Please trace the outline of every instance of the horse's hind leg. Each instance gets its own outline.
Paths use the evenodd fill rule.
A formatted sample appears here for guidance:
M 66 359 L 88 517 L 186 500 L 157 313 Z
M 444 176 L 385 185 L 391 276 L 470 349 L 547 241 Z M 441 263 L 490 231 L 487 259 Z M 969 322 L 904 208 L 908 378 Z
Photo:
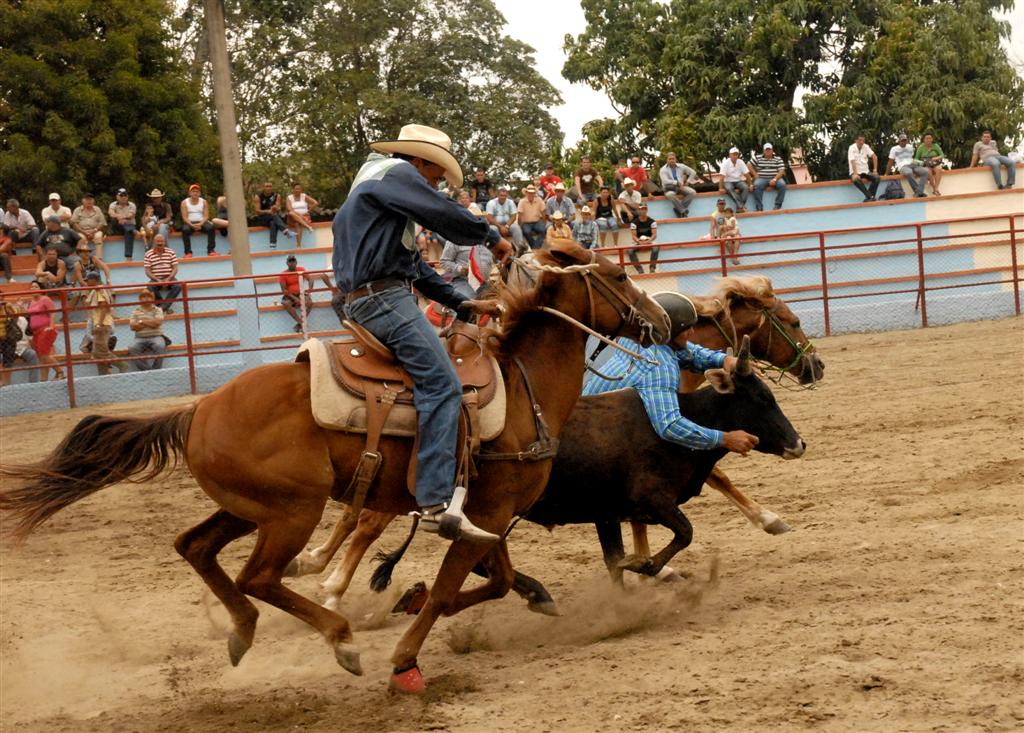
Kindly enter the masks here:
M 359 516 L 354 514 L 351 507 L 346 506 L 344 512 L 337 522 L 330 537 L 324 544 L 310 551 L 303 550 L 286 568 L 285 575 L 289 577 L 302 576 L 322 572 L 344 542 L 356 527 Z
M 322 504 L 317 511 L 294 510 L 286 517 L 276 518 L 272 521 L 260 524 L 256 546 L 237 579 L 239 590 L 279 608 L 304 621 L 318 630 L 332 648 L 340 665 L 354 674 L 362 674 L 358 650 L 351 644 L 352 634 L 347 620 L 340 615 L 283 586 L 281 580 L 285 568 L 308 541 L 322 511 Z
M 343 558 L 331 575 L 322 585 L 327 594 L 324 604 L 328 609 L 339 610 L 341 599 L 349 586 L 359 564 L 372 543 L 377 540 L 397 515 L 364 510 L 360 513 L 355 532 L 347 548 Z
M 178 536 L 175 541 L 175 548 L 191 565 L 225 607 L 232 619 L 233 629 L 228 640 L 229 655 L 232 665 L 237 665 L 253 641 L 258 612 L 256 608 L 218 564 L 216 557 L 227 544 L 255 530 L 255 524 L 220 509 L 203 522 Z

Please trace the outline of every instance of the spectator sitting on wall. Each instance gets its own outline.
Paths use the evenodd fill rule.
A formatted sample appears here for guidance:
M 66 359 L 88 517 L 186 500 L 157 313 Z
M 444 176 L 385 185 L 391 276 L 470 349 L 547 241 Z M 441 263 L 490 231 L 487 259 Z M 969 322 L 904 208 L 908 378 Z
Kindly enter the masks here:
M 476 203 L 481 209 L 487 205 L 489 201 L 495 197 L 495 192 L 491 181 L 486 175 L 486 169 L 479 167 L 475 169 L 473 179 L 468 183 L 467 188 L 472 202 Z
M 852 182 L 864 196 L 864 202 L 874 201 L 880 182 L 877 157 L 871 147 L 866 144 L 864 135 L 858 135 L 848 151 L 848 157 L 850 177 Z M 865 186 L 865 181 L 869 181 L 869 186 Z
M 620 205 L 618 199 L 612 196 L 607 185 L 602 185 L 593 205 L 594 207 L 595 221 L 599 230 L 599 243 L 601 247 L 605 246 L 607 233 L 617 231 L 619 227 L 618 218 L 618 210 Z
M 887 169 L 887 173 L 891 174 L 896 170 L 909 181 L 916 197 L 926 197 L 925 189 L 928 179 L 928 169 L 922 165 L 914 157 L 915 151 L 909 140 L 908 136 L 904 133 L 899 135 L 898 144 L 890 148 Z
M 732 210 L 726 208 L 726 198 L 718 198 L 716 204 L 716 208 L 712 213 L 710 220 L 710 230 L 709 234 L 711 239 L 716 239 L 720 238 L 720 229 L 723 225 L 728 215 L 727 212 Z
M 544 172 L 540 177 L 538 192 L 542 194 L 542 199 L 546 199 L 555 194 L 555 186 L 563 180 L 555 173 L 553 162 L 549 162 L 545 167 Z
M 152 247 L 146 254 L 144 260 L 145 273 L 151 283 L 147 287 L 153 293 L 158 304 L 166 314 L 172 313 L 172 301 L 178 298 L 182 291 L 181 285 L 175 282 L 178 270 L 178 261 L 174 252 L 166 246 L 164 235 L 158 233 L 154 238 Z
M 722 177 L 717 190 L 733 200 L 737 212 L 746 212 L 745 203 L 749 192 L 750 172 L 744 161 L 740 160 L 740 150 L 736 147 L 731 147 L 728 157 L 724 159 L 720 165 L 720 173 Z
M 1015 173 L 1016 167 L 1013 161 L 1007 156 L 999 154 L 999 144 L 993 138 L 991 131 L 986 130 L 982 133 L 981 138 L 973 147 L 970 167 L 977 165 L 985 165 L 990 167 L 998 190 L 1014 188 L 1015 183 Z M 1007 172 L 1006 184 L 1002 184 L 1001 171 L 1002 166 L 1006 168 Z
M 82 203 L 73 212 L 70 222 L 72 228 L 95 246 L 95 250 L 98 256 L 102 256 L 107 221 L 103 213 L 95 204 L 95 198 L 93 194 L 87 193 L 82 196 Z
M 580 219 L 573 223 L 572 228 L 572 238 L 579 244 L 587 249 L 591 249 L 599 242 L 600 230 L 593 217 L 593 213 L 589 205 L 584 204 L 580 209 Z
M 159 230 L 159 220 L 154 210 L 152 202 L 144 204 L 145 206 L 140 221 L 139 233 L 143 240 L 146 251 L 152 246 L 151 242 Z
M 56 318 L 58 308 L 50 298 L 43 291 L 39 282 L 35 281 L 30 284 L 31 300 L 26 310 L 28 316 L 30 329 L 32 333 L 31 345 L 39 360 L 40 366 L 39 372 L 41 381 L 47 381 L 49 369 L 53 369 L 56 380 L 64 379 L 64 373 L 53 355 L 54 346 L 57 337 Z
M 302 185 L 296 182 L 292 186 L 292 193 L 286 197 L 286 201 L 288 222 L 294 227 L 297 247 L 301 248 L 302 244 L 303 230 L 313 232 L 311 213 L 320 203 L 303 192 Z
M 87 287 L 88 274 L 95 271 L 101 275 L 101 281 L 107 285 L 111 284 L 110 268 L 99 258 L 92 255 L 92 246 L 85 240 L 78 242 L 77 251 L 78 261 L 74 264 L 74 269 L 69 273 L 72 284 L 83 288 Z M 76 293 L 71 301 L 71 308 L 76 308 L 87 293 L 83 290 Z
M 622 226 L 630 226 L 639 214 L 639 208 L 642 201 L 641 194 L 634 187 L 634 181 L 628 177 L 623 180 L 623 190 L 619 195 L 619 215 Z
M 38 236 L 39 230 L 34 218 L 26 209 L 21 208 L 18 199 L 7 199 L 6 206 L 2 219 L 2 233 L 10 238 L 14 244 L 26 242 L 33 243 Z
M 921 144 L 918 146 L 915 157 L 927 168 L 929 179 L 935 196 L 941 196 L 939 185 L 942 177 L 944 153 L 942 149 L 934 140 L 934 136 L 930 133 L 926 133 Z
M 564 183 L 559 182 L 554 185 L 554 195 L 550 197 L 546 200 L 546 215 L 550 218 L 555 211 L 561 211 L 566 222 L 572 221 L 575 217 L 576 213 L 575 206 L 570 198 L 566 197 L 566 188 Z
M 57 216 L 63 226 L 68 226 L 72 213 L 71 209 L 62 205 L 59 193 L 54 192 L 49 195 L 49 205 L 41 211 L 40 222 L 45 223 L 50 216 Z
M 572 231 L 562 211 L 556 209 L 549 217 L 550 225 L 546 234 L 546 241 L 550 242 L 552 239 L 572 240 Z
M 525 190 L 525 194 L 518 204 L 518 218 L 523 234 L 531 249 L 539 249 L 544 243 L 547 226 L 546 221 L 546 208 L 544 203 L 537 194 L 537 188 L 530 184 Z
M 34 276 L 35 280 L 42 289 L 52 289 L 65 287 L 67 283 L 68 271 L 64 261 L 59 258 L 57 248 L 52 245 L 48 245 L 43 258 L 38 264 Z
M 216 203 L 217 205 L 217 215 L 211 220 L 214 226 L 224 237 L 228 236 L 229 217 L 226 202 L 226 196 L 222 195 L 217 197 Z
M 306 313 L 312 308 L 312 297 L 307 289 L 303 294 L 300 281 L 306 269 L 297 265 L 297 256 L 289 255 L 286 259 L 286 268 L 278 277 L 282 295 L 281 304 L 295 322 L 294 331 L 298 333 L 302 333 L 302 318 L 300 310 L 304 302 Z
M 650 179 L 646 169 L 641 163 L 639 156 L 632 156 L 630 166 L 622 169 L 623 184 L 626 178 L 632 179 L 637 190 L 643 195 L 654 195 L 660 193 L 660 189 Z
M 659 171 L 660 182 L 666 198 L 670 202 L 677 217 L 684 218 L 688 216 L 690 204 L 696 196 L 696 190 L 687 184 L 703 182 L 694 169 L 679 163 L 675 152 L 668 152 L 666 163 Z
M 125 188 L 119 188 L 116 193 L 115 200 L 108 206 L 108 214 L 110 218 L 111 233 L 124 235 L 124 261 L 132 261 L 133 257 L 134 240 L 136 231 L 136 205 L 129 200 L 128 193 Z
M 103 362 L 115 356 L 111 350 L 111 340 L 113 336 L 114 320 L 112 305 L 112 296 L 109 290 L 103 286 L 101 276 L 98 270 L 92 270 L 86 277 L 87 292 L 86 297 L 86 304 L 90 309 L 90 320 L 92 328 L 92 357 L 99 361 L 97 368 L 99 375 L 109 375 L 112 366 L 117 368 L 122 373 L 128 371 L 127 365 L 122 361 Z
M 603 180 L 599 173 L 593 168 L 590 157 L 584 156 L 581 160 L 580 167 L 575 171 L 573 188 L 568 195 L 579 205 L 594 201 L 600 188 L 603 184 Z
M 201 187 L 196 183 L 189 185 L 187 198 L 181 202 L 180 209 L 182 224 L 182 235 L 184 250 L 184 258 L 188 259 L 193 257 L 191 242 L 191 236 L 205 233 L 207 238 L 207 256 L 214 256 L 216 252 L 215 228 L 210 216 L 209 204 L 202 196 Z
M 35 241 L 35 251 L 40 261 L 44 258 L 46 249 L 50 247 L 56 248 L 58 255 L 64 263 L 69 273 L 73 272 L 74 266 L 78 259 L 76 252 L 78 243 L 87 241 L 82 235 L 68 228 L 62 226 L 59 218 L 55 215 L 50 215 L 45 222 L 44 228 Z
M 630 226 L 631 237 L 635 245 L 648 245 L 654 243 L 657 238 L 657 221 L 648 216 L 648 207 L 646 203 L 640 203 L 638 211 L 638 215 L 633 221 Z M 637 250 L 633 248 L 628 251 L 629 258 L 640 274 L 644 273 Z M 650 272 L 655 273 L 659 252 L 659 247 L 650 248 Z
M 785 178 L 785 164 L 781 158 L 775 155 L 772 144 L 766 142 L 763 147 L 763 153 L 755 156 L 752 162 L 753 172 L 756 176 L 753 186 L 753 195 L 756 211 L 763 211 L 763 196 L 766 189 L 775 189 L 776 193 L 773 209 L 777 210 L 781 209 L 786 195 L 787 185 Z
M 272 182 L 265 182 L 258 193 L 253 198 L 253 204 L 256 215 L 253 220 L 255 225 L 269 227 L 270 248 L 276 248 L 278 233 L 283 232 L 286 237 L 292 237 L 292 232 L 288 228 L 281 216 L 281 204 L 279 196 L 275 191 Z
M 162 368 L 162 357 L 166 351 L 167 343 L 163 333 L 164 312 L 155 305 L 155 296 L 148 288 L 139 294 L 139 304 L 130 317 L 130 327 L 136 337 L 128 350 L 130 356 L 137 357 L 152 353 L 155 359 L 135 359 L 130 362 L 137 371 L 145 371 Z
M 498 188 L 497 196 L 486 203 L 485 213 L 488 223 L 504 238 L 513 241 L 517 249 L 520 253 L 524 252 L 526 247 L 521 227 L 517 222 L 518 214 L 518 208 L 514 201 L 508 197 L 508 187 L 503 185 Z
M 731 257 L 732 264 L 737 265 L 741 263 L 737 256 L 739 248 L 739 240 L 740 234 L 738 222 L 731 208 L 725 208 L 724 213 L 723 221 L 718 227 L 718 236 L 724 243 L 726 251 Z
M 171 205 L 164 199 L 164 195 L 160 189 L 154 188 L 149 194 L 150 202 L 153 207 L 154 213 L 157 218 L 157 233 L 161 234 L 165 238 L 165 242 L 170 235 L 173 213 Z

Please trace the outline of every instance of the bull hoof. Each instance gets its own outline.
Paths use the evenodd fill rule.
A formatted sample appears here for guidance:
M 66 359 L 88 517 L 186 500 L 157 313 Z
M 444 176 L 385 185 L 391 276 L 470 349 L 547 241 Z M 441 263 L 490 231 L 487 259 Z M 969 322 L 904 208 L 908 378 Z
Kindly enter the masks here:
M 764 531 L 769 534 L 774 535 L 782 534 L 792 530 L 791 526 L 779 517 L 775 517 L 775 519 L 764 526 Z
M 392 675 L 389 682 L 389 687 L 392 691 L 404 694 L 423 694 L 426 689 L 425 681 L 417 665 L 401 672 L 395 671 Z
M 655 575 L 656 573 L 653 561 L 650 557 L 631 555 L 621 560 L 617 565 L 620 569 L 648 576 Z
M 341 666 L 351 673 L 357 676 L 361 676 L 363 672 L 360 660 L 360 654 L 358 648 L 353 645 L 348 643 L 339 642 L 334 645 L 334 651 L 336 659 Z
M 252 638 L 246 639 L 234 629 L 228 637 L 228 648 L 230 661 L 232 666 L 236 668 L 252 644 Z
M 533 602 L 528 603 L 528 610 L 540 614 L 555 617 L 561 616 L 557 606 L 553 600 Z

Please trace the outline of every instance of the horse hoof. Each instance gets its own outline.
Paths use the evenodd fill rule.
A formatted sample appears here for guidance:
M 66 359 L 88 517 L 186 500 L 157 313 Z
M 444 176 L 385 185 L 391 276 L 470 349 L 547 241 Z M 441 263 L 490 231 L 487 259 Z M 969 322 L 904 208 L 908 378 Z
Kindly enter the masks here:
M 791 531 L 792 527 L 779 517 L 776 517 L 774 520 L 764 526 L 764 531 L 769 534 L 774 535 L 779 535 Z
M 418 666 L 414 666 L 402 672 L 394 672 L 391 677 L 389 683 L 389 688 L 393 691 L 405 694 L 423 694 L 426 689 L 425 682 Z
M 531 602 L 528 605 L 528 610 L 537 613 L 549 616 L 557 617 L 561 616 L 560 612 L 554 601 L 548 600 L 549 601 Z
M 334 646 L 334 651 L 336 659 L 341 666 L 351 673 L 360 677 L 363 673 L 360 660 L 360 654 L 358 648 L 351 644 L 338 642 Z
M 232 631 L 228 638 L 228 648 L 230 661 L 232 666 L 236 667 L 251 646 L 251 640 L 247 641 L 240 635 L 236 631 Z

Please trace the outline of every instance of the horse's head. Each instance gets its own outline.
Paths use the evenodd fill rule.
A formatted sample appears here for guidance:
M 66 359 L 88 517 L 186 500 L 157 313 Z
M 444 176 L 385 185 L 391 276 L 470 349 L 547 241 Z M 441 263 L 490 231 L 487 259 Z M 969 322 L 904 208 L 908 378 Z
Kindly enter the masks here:
M 550 249 L 533 253 L 531 262 L 513 267 L 526 272 L 511 273 L 508 281 L 518 280 L 520 291 L 528 283 L 532 284 L 537 306 L 550 308 L 572 318 L 606 336 L 630 338 L 645 346 L 666 343 L 670 326 L 667 314 L 654 300 L 632 282 L 622 268 L 595 252 L 583 248 L 571 240 L 549 240 Z

